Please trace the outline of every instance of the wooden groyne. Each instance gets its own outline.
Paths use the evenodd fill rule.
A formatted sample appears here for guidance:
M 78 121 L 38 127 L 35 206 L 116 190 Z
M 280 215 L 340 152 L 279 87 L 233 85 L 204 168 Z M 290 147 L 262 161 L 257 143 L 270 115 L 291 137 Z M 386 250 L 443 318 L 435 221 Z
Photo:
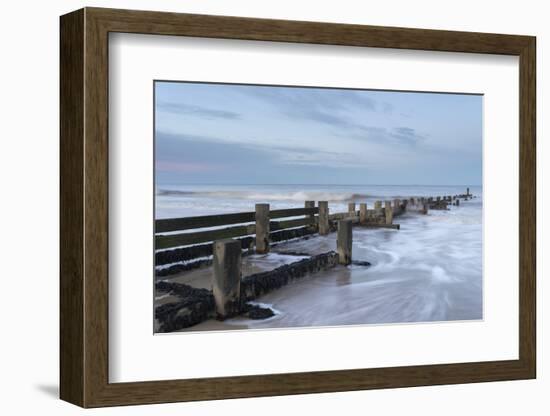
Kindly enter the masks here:
M 157 332 L 170 332 L 190 327 L 209 319 L 225 319 L 232 316 L 243 315 L 251 319 L 264 319 L 273 316 L 273 311 L 250 303 L 252 301 L 265 294 L 282 287 L 299 278 L 333 268 L 338 264 L 338 255 L 334 252 L 329 252 L 303 259 L 271 270 L 250 275 L 243 278 L 239 275 L 238 292 L 229 293 L 233 290 L 237 290 L 235 282 L 233 286 L 229 285 L 227 292 L 222 294 L 202 288 L 194 288 L 185 284 L 163 281 L 156 282 L 156 292 L 173 295 L 178 300 L 156 307 L 155 312 L 155 317 L 158 323 Z M 222 305 L 229 305 L 230 310 L 218 308 L 218 302 Z
M 199 267 L 212 266 L 211 290 L 194 288 L 184 284 L 159 280 L 156 284 L 157 292 L 170 294 L 176 297 L 177 301 L 159 306 L 155 309 L 158 331 L 169 332 L 191 326 L 210 318 L 224 319 L 244 314 L 252 318 L 265 318 L 273 315 L 273 311 L 250 304 L 254 299 L 306 275 L 335 267 L 352 263 L 353 227 L 401 229 L 395 221 L 398 217 L 408 212 L 426 215 L 431 210 L 448 210 L 450 205 L 459 206 L 461 201 L 473 198 L 468 189 L 465 194 L 376 201 L 371 209 L 365 202 L 349 202 L 347 212 L 331 213 L 328 201 L 305 201 L 303 208 L 296 208 L 271 210 L 269 204 L 256 204 L 255 211 L 238 213 L 155 220 L 155 262 L 157 278 Z M 308 238 L 314 235 L 327 235 L 337 231 L 336 247 L 334 251 L 307 257 L 271 270 L 242 277 L 241 258 L 250 254 L 268 254 L 273 246 L 290 240 Z M 368 266 L 369 262 L 356 262 L 363 266 Z

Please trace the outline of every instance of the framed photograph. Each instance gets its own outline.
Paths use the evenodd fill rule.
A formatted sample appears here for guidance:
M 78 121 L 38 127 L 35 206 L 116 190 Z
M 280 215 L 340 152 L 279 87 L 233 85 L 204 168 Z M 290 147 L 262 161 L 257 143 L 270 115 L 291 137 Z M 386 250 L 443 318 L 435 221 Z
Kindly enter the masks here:
M 61 16 L 61 335 L 61 398 L 83 407 L 92 407 L 526 379 L 536 377 L 536 346 L 535 37 L 522 36 L 90 8 Z

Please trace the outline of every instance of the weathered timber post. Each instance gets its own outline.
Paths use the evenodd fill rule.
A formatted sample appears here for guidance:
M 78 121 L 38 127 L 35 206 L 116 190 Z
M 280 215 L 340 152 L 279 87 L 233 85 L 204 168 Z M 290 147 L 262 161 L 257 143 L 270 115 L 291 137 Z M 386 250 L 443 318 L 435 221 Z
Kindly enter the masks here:
M 387 201 L 389 200 L 385 201 L 385 212 L 386 224 L 392 224 L 393 220 L 393 211 L 391 205 L 391 201 Z
M 424 202 L 422 205 L 422 209 L 421 213 L 425 215 L 428 213 L 428 203 Z
M 374 209 L 377 210 L 381 210 L 382 206 L 382 202 L 380 201 L 375 201 L 374 205 Z
M 212 283 L 217 317 L 222 320 L 239 314 L 240 306 L 241 257 L 241 241 L 230 239 L 215 241 L 213 244 L 213 268 Z
M 359 207 L 360 211 L 360 224 L 365 224 L 367 221 L 367 204 L 365 203 L 360 203 Z
M 436 199 L 437 202 L 440 202 L 441 198 L 440 196 L 437 196 Z
M 306 209 L 315 208 L 315 201 L 305 201 L 305 205 L 304 206 Z M 315 221 L 315 214 L 307 214 L 307 218 L 311 221 L 311 225 L 313 225 L 315 224 L 314 219 Z
M 339 264 L 346 265 L 350 265 L 352 258 L 352 244 L 353 240 L 352 233 L 352 220 L 338 220 L 337 243 L 337 251 L 339 258 L 338 257 Z
M 353 202 L 349 203 L 348 204 L 348 215 L 352 217 L 355 217 L 356 215 L 356 204 Z
M 270 208 L 269 204 L 255 204 L 256 234 L 256 252 L 259 254 L 265 254 L 269 252 L 270 248 L 269 240 L 270 228 L 270 221 L 269 212 Z
M 468 197 L 470 195 L 469 188 L 468 186 L 466 194 Z
M 460 202 L 460 199 L 456 199 L 455 204 L 456 202 L 456 206 L 459 206 Z
M 397 212 L 400 212 L 401 210 L 401 203 L 400 199 L 394 199 L 394 206 Z
M 318 204 L 319 212 L 318 216 L 319 222 L 319 234 L 322 235 L 327 235 L 329 232 L 329 214 L 328 201 L 319 201 Z

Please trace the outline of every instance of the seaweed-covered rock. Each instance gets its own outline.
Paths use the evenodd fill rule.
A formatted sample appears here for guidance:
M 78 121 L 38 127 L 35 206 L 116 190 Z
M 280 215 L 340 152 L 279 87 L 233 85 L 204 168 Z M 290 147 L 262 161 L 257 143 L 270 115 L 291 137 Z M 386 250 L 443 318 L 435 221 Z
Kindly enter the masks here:
M 166 292 L 178 296 L 181 300 L 177 302 L 173 302 L 158 306 L 155 310 L 155 317 L 159 324 L 158 332 L 171 332 L 180 329 L 186 328 L 201 322 L 214 316 L 215 310 L 215 302 L 212 292 L 206 289 L 198 289 L 184 284 L 168 282 L 157 282 L 156 287 L 157 291 Z
M 155 270 L 155 276 L 159 277 L 163 277 L 178 273 L 185 271 L 191 270 L 202 267 L 208 266 L 212 264 L 212 259 L 202 259 L 204 260 L 199 260 L 191 262 L 175 264 L 164 268 Z
M 258 273 L 245 277 L 241 283 L 241 297 L 244 301 L 254 299 L 266 293 L 284 286 L 294 279 L 301 278 L 308 274 L 331 268 L 337 265 L 338 261 L 338 255 L 334 252 L 328 252 L 282 266 L 272 270 Z
M 241 305 L 241 314 L 251 319 L 257 319 L 257 320 L 270 318 L 275 315 L 272 309 L 258 305 L 252 304 L 244 301 Z
M 247 315 L 250 319 L 259 320 L 266 319 L 271 317 L 275 315 L 275 314 L 272 309 L 258 306 L 254 306 L 248 311 Z
M 174 263 L 187 261 L 199 258 L 212 256 L 212 243 L 208 243 L 204 244 L 196 245 L 174 249 L 158 251 L 155 255 L 155 265 L 164 265 Z M 242 249 L 250 249 L 254 243 L 254 238 L 249 236 L 237 239 L 241 242 Z M 174 272 L 178 272 L 176 268 Z
M 366 267 L 371 266 L 371 263 L 367 261 L 354 260 L 353 262 L 352 260 L 352 265 L 360 266 L 364 266 Z
M 279 288 L 298 278 L 334 267 L 338 264 L 338 254 L 332 251 L 281 266 L 272 270 L 247 276 L 241 282 L 241 303 L 239 307 L 239 312 L 251 319 L 266 319 L 275 315 L 271 309 L 251 304 L 246 302 Z M 184 284 L 164 281 L 158 281 L 155 286 L 158 292 L 168 293 L 178 297 L 179 301 L 158 306 L 155 310 L 155 318 L 157 319 L 159 332 L 170 332 L 192 326 L 211 318 L 216 318 L 214 294 L 209 290 L 196 288 Z M 367 261 L 360 265 L 371 265 Z

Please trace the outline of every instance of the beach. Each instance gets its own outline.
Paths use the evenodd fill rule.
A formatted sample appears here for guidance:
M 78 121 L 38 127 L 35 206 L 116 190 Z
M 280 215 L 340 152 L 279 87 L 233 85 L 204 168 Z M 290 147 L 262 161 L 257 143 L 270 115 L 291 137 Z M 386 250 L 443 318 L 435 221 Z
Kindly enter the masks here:
M 431 210 L 426 216 L 407 212 L 396 220 L 401 226 L 401 230 L 353 228 L 353 260 L 369 262 L 370 266 L 356 265 L 340 266 L 304 277 L 261 297 L 255 301 L 273 310 L 276 315 L 263 321 L 237 317 L 222 321 L 208 320 L 181 331 L 287 328 L 349 325 L 388 324 L 477 320 L 483 319 L 482 238 L 482 191 L 480 187 L 470 187 L 470 192 L 477 197 L 442 211 Z M 275 209 L 302 207 L 304 200 L 328 200 L 331 212 L 345 212 L 348 202 L 366 202 L 371 208 L 375 200 L 442 195 L 453 195 L 465 192 L 465 186 L 328 186 L 271 185 L 266 186 L 174 185 L 166 184 L 157 187 L 156 202 L 156 218 L 167 218 L 251 211 L 256 203 L 268 203 Z M 290 252 L 314 255 L 336 249 L 336 235 L 332 233 L 327 236 L 315 235 L 307 239 L 299 239 L 278 244 L 268 254 L 243 256 L 243 276 L 298 260 L 295 256 L 283 254 Z M 199 288 L 210 288 L 211 270 L 207 267 L 161 278 Z M 166 297 L 159 297 L 154 303 L 159 304 L 167 301 Z

